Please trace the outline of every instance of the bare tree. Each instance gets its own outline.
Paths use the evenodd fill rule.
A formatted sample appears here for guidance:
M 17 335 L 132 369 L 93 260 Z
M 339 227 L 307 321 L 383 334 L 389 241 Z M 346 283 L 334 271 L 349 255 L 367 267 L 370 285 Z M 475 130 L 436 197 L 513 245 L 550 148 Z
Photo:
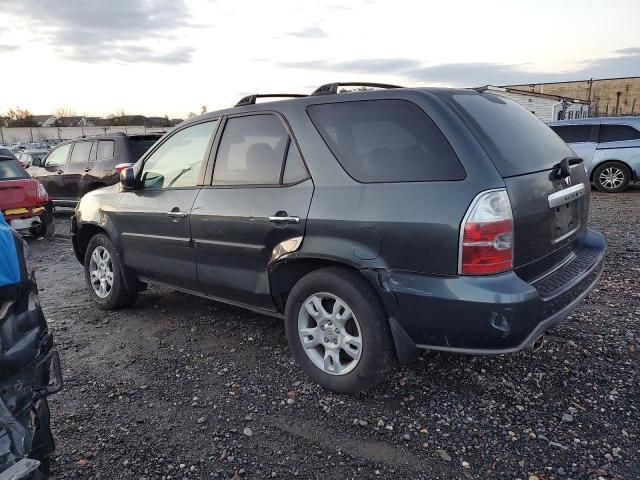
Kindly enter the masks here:
M 10 110 L 3 116 L 6 118 L 6 123 L 8 127 L 28 127 L 39 126 L 33 117 L 33 116 L 29 110 L 17 107 Z
M 59 107 L 54 111 L 53 115 L 57 117 L 58 118 L 67 117 L 71 117 L 76 115 L 75 111 L 67 107 Z

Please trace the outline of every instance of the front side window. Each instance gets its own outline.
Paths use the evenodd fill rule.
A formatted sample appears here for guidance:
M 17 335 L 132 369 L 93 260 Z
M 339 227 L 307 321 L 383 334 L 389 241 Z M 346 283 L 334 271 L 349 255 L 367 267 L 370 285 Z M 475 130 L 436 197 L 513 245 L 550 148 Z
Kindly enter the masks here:
M 216 158 L 213 179 L 213 185 L 279 185 L 284 157 L 289 141 L 289 136 L 281 121 L 275 115 L 255 115 L 231 118 L 226 123 Z
M 46 159 L 45 167 L 60 167 L 66 165 L 69 152 L 72 144 L 66 144 L 57 148 L 50 153 Z
M 440 130 L 427 114 L 415 104 L 404 100 L 372 100 L 314 105 L 308 107 L 308 114 L 327 145 L 349 175 L 358 181 L 366 183 L 462 180 L 466 174 L 454 151 Z
M 170 137 L 152 153 L 144 163 L 142 177 L 142 184 L 144 189 L 161 188 L 174 188 L 196 186 L 201 166 L 210 141 L 219 123 L 215 120 L 194 125 L 179 131 Z
M 639 131 L 632 127 L 627 125 L 606 125 L 602 124 L 600 128 L 600 143 L 623 141 L 640 139 L 640 131 Z
M 590 125 L 564 125 L 562 126 L 552 126 L 551 128 L 567 143 L 572 143 L 589 142 L 591 134 L 592 126 Z
M 70 164 L 86 163 L 89 161 L 89 157 L 92 149 L 93 142 L 78 142 L 74 144 L 70 159 Z

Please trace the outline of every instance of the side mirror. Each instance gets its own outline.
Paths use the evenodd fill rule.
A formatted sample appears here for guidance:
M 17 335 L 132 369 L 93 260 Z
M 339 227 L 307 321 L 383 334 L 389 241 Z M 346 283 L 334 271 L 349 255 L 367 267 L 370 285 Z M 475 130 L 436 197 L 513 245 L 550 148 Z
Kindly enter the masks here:
M 42 165 L 42 161 L 40 158 L 34 157 L 33 158 L 31 162 L 31 165 L 39 167 L 43 166 Z
M 135 188 L 135 173 L 133 168 L 125 168 L 120 171 L 120 185 L 123 190 L 131 190 Z

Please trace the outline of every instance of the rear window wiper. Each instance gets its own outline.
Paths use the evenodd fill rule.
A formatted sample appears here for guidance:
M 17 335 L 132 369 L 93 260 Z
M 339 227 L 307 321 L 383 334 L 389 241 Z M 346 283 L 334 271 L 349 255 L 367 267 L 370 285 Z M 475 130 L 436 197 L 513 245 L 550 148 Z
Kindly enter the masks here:
M 582 158 L 574 156 L 567 156 L 557 164 L 555 164 L 552 168 L 557 171 L 555 173 L 557 179 L 563 179 L 569 177 L 571 173 L 570 166 L 577 165 L 583 162 Z

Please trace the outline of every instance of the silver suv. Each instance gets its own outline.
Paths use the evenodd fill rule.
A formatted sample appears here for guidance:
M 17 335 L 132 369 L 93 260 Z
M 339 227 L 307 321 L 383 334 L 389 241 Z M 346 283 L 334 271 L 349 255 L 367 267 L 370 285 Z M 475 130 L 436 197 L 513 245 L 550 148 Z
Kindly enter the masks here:
M 584 166 L 588 170 L 591 181 L 600 192 L 616 193 L 625 190 L 630 183 L 640 181 L 640 117 L 605 117 L 553 122 L 549 123 L 550 127 L 571 147 L 576 154 L 584 160 Z

